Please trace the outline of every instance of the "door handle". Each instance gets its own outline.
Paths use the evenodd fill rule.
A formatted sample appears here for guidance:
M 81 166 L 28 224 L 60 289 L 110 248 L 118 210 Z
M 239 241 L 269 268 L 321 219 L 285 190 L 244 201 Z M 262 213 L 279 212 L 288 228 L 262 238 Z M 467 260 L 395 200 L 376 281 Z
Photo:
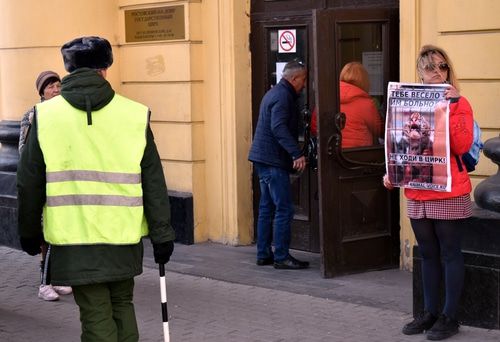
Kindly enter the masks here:
M 328 155 L 332 156 L 337 159 L 340 165 L 344 168 L 352 170 L 356 170 L 361 169 L 367 167 L 385 167 L 385 161 L 380 163 L 374 162 L 367 162 L 354 160 L 345 156 L 342 149 L 342 135 L 341 131 L 345 126 L 346 120 L 346 116 L 344 112 L 340 112 L 335 115 L 334 121 L 337 131 L 338 132 L 329 137 L 327 146 L 328 150 Z

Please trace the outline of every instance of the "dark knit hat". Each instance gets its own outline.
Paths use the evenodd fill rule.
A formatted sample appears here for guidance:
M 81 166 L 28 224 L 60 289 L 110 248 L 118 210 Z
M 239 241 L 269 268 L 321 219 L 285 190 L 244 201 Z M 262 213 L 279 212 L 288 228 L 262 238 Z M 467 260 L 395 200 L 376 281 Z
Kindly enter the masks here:
M 56 81 L 61 81 L 60 77 L 56 72 L 52 71 L 48 70 L 50 71 L 44 71 L 40 73 L 35 82 L 36 88 L 40 96 L 42 96 L 45 89 L 47 85 Z
M 82 37 L 71 40 L 62 46 L 61 51 L 63 57 L 65 68 L 69 73 L 76 69 L 84 67 L 95 69 L 105 69 L 112 65 L 113 61 L 112 49 L 108 40 L 94 36 L 87 37 Z

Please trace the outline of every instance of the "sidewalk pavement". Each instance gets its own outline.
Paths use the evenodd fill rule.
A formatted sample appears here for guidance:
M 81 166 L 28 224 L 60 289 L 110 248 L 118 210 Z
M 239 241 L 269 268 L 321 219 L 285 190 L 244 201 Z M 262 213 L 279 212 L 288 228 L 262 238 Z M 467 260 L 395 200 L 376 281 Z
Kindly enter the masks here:
M 233 247 L 209 243 L 188 246 L 177 244 L 171 262 L 167 264 L 167 283 L 169 322 L 172 342 L 191 341 L 223 342 L 227 341 L 242 342 L 329 342 L 426 341 L 425 335 L 406 336 L 401 334 L 402 325 L 411 319 L 411 273 L 399 270 L 378 271 L 327 279 L 320 278 L 319 255 L 293 251 L 294 256 L 311 262 L 311 268 L 306 270 L 276 270 L 271 266 L 255 266 L 255 246 Z M 58 302 L 45 302 L 37 298 L 38 272 L 39 259 L 6 247 L 0 247 L 0 341 L 9 342 L 50 341 L 79 341 L 80 328 L 78 309 L 71 296 L 62 296 Z M 136 278 L 135 303 L 141 341 L 163 342 L 158 271 L 153 259 L 149 241 L 145 241 L 144 273 Z M 461 326 L 461 332 L 448 341 L 500 341 L 500 330 L 488 330 Z

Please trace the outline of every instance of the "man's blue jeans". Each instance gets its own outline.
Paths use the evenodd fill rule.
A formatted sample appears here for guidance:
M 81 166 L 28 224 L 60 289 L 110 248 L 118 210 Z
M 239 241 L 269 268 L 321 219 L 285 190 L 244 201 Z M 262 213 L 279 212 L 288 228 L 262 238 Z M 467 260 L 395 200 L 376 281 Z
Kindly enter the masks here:
M 285 170 L 280 168 L 258 163 L 253 164 L 257 172 L 259 179 L 261 196 L 260 194 L 259 213 L 257 227 L 257 259 L 265 259 L 273 256 L 271 245 L 274 241 L 274 261 L 281 261 L 287 258 L 289 254 L 289 250 L 291 229 L 291 222 L 294 214 L 291 192 L 289 173 Z M 274 221 L 274 231 L 273 228 L 273 219 Z

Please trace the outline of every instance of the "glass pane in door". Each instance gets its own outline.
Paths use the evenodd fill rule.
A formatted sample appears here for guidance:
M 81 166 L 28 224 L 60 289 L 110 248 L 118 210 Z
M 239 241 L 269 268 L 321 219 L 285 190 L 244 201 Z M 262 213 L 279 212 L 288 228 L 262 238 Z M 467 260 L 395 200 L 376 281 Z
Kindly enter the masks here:
M 368 94 L 374 106 L 363 105 L 361 101 L 357 101 L 357 96 L 365 97 L 365 94 L 359 95 L 349 86 L 350 91 L 340 89 L 342 96 L 340 99 L 341 105 L 340 110 L 346 114 L 346 121 L 350 124 L 343 133 L 343 147 L 361 147 L 381 144 L 383 135 L 383 123 L 385 115 L 384 65 L 383 36 L 384 23 L 374 23 L 337 23 L 337 38 L 339 77 L 343 76 L 345 81 L 363 90 Z M 360 62 L 362 67 L 354 66 L 348 71 L 341 72 L 345 65 L 352 62 Z M 350 103 L 355 100 L 360 105 Z M 353 131 L 353 124 L 356 129 Z M 363 73 L 359 69 L 364 69 Z

